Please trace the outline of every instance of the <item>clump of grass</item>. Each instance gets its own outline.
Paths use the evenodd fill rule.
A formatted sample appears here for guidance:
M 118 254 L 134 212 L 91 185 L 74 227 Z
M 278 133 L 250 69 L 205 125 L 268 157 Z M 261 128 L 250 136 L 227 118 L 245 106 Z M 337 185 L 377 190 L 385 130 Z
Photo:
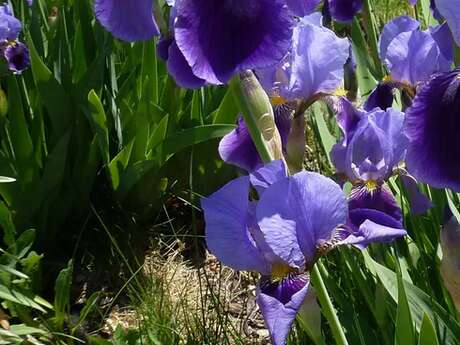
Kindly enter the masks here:
M 222 266 L 212 255 L 207 255 L 201 267 L 197 268 L 192 266 L 182 256 L 175 245 L 168 247 L 167 253 L 154 251 L 145 259 L 142 283 L 142 291 L 132 295 L 133 309 L 136 315 L 135 320 L 131 326 L 139 331 L 146 344 L 198 344 L 218 345 L 225 344 L 269 344 L 268 333 L 265 329 L 263 321 L 255 302 L 255 277 L 250 274 L 237 272 Z

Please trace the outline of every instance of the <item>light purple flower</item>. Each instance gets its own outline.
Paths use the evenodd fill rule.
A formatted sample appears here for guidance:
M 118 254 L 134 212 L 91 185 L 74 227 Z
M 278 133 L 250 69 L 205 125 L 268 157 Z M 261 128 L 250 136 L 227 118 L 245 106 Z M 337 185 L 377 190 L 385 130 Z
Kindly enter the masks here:
M 322 26 L 321 21 L 321 14 L 315 13 L 299 20 L 298 24 L 294 29 L 292 39 L 292 45 L 288 54 L 277 66 L 264 70 L 257 70 L 256 72 L 268 94 L 283 97 L 286 101 L 303 100 L 309 100 L 316 95 L 323 93 L 332 93 L 343 84 L 344 65 L 349 57 L 349 43 L 347 39 L 337 37 L 334 32 Z
M 450 188 L 460 193 L 460 160 L 455 157 L 460 157 L 460 139 L 458 132 L 460 125 L 460 67 L 451 72 L 437 74 L 419 89 L 411 107 L 406 112 L 405 132 L 410 140 L 406 159 L 408 171 L 419 180 L 439 188 Z
M 330 179 L 316 173 L 308 172 L 301 172 L 290 177 L 286 176 L 286 169 L 282 161 L 274 161 L 251 174 L 235 179 L 201 202 L 206 222 L 206 239 L 209 250 L 225 264 L 239 270 L 248 270 L 260 272 L 262 276 L 258 285 L 256 299 L 264 317 L 274 345 L 283 345 L 298 311 L 307 293 L 309 282 L 309 270 L 319 257 L 341 244 L 352 244 L 358 247 L 364 247 L 372 242 L 389 241 L 407 233 L 401 229 L 389 229 L 365 219 L 359 227 L 350 227 L 346 225 L 348 216 L 346 198 L 338 185 Z M 258 191 L 259 197 L 258 201 L 248 199 L 251 185 Z
M 391 108 L 385 110 L 374 108 L 368 112 L 355 108 L 347 99 L 341 99 L 337 104 L 337 121 L 343 132 L 343 139 L 333 147 L 331 154 L 332 160 L 338 172 L 347 176 L 354 186 L 349 197 L 350 219 L 351 225 L 359 226 L 362 222 L 369 220 L 386 227 L 393 227 L 397 229 L 402 229 L 402 213 L 391 191 L 384 182 L 392 175 L 394 169 L 404 158 L 408 143 L 408 139 L 403 132 L 404 114 Z
M 425 31 L 419 29 L 420 23 L 412 18 L 405 16 L 396 18 L 384 26 L 380 39 L 380 56 L 387 66 L 393 80 L 402 83 L 415 87 L 418 82 L 428 79 L 433 73 L 450 70 L 453 61 L 452 38 L 450 33 L 446 26 L 442 25 Z
M 98 20 L 108 31 L 121 40 L 131 42 L 151 39 L 154 35 L 159 35 L 159 30 L 153 15 L 153 0 L 95 0 L 94 5 L 94 9 L 95 15 Z

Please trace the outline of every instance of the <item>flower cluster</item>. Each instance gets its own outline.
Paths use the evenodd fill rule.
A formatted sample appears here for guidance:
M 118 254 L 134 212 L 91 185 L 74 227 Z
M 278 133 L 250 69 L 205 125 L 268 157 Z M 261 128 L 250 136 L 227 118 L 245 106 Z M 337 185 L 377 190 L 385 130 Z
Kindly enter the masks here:
M 457 134 L 460 124 L 460 68 L 452 69 L 455 43 L 460 44 L 460 0 L 436 0 L 431 2 L 433 15 L 446 23 L 422 31 L 420 22 L 406 16 L 398 17 L 385 25 L 379 40 L 379 56 L 389 75 L 380 81 L 361 107 L 346 90 L 355 73 L 356 63 L 350 39 L 339 37 L 326 26 L 330 18 L 343 23 L 350 23 L 358 12 L 367 10 L 361 0 L 169 0 L 169 23 L 160 29 L 155 21 L 153 0 L 95 0 L 94 10 L 99 22 L 117 37 L 126 41 L 145 40 L 159 34 L 158 55 L 165 60 L 169 72 L 179 86 L 191 88 L 228 83 L 235 76 L 244 74 L 252 89 L 245 94 L 257 97 L 256 103 L 269 105 L 250 122 L 242 115 L 238 119 L 236 128 L 222 139 L 218 148 L 222 159 L 243 169 L 247 174 L 232 181 L 210 196 L 202 199 L 208 248 L 225 264 L 237 269 L 259 272 L 261 276 L 257 290 L 257 300 L 275 345 L 284 344 L 292 323 L 308 291 L 310 270 L 318 259 L 337 246 L 348 244 L 362 249 L 374 242 L 388 242 L 405 235 L 402 212 L 389 184 L 390 179 L 397 177 L 409 196 L 412 213 L 424 213 L 432 204 L 418 189 L 417 181 L 460 192 L 460 140 Z M 306 123 L 305 112 L 315 101 L 324 99 L 334 112 L 343 135 L 330 154 L 337 173 L 336 181 L 316 173 L 303 170 Z M 274 153 L 271 161 L 262 155 L 254 134 L 254 126 L 258 126 L 260 137 Z M 402 110 L 393 107 L 395 89 L 401 90 Z M 346 196 L 341 188 L 348 181 L 352 186 L 350 194 Z M 321 6 L 322 14 L 315 12 Z
M 0 6 L 0 54 L 6 62 L 8 69 L 15 74 L 19 74 L 26 69 L 27 69 L 30 63 L 29 52 L 26 46 L 22 43 L 18 41 L 19 35 L 22 28 L 21 22 L 14 16 L 13 11 L 10 5 L 6 4 Z

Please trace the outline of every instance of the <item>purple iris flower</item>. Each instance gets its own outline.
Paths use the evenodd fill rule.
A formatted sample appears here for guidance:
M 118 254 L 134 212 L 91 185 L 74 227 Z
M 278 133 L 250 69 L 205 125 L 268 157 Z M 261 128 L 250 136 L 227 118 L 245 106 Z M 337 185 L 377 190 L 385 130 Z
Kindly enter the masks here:
M 297 16 L 298 17 L 303 17 L 312 13 L 313 13 L 321 1 L 322 0 L 286 0 L 287 4 L 293 15 Z
M 414 87 L 421 81 L 427 80 L 433 73 L 445 71 L 450 71 L 453 60 L 452 37 L 446 25 L 437 26 L 426 31 L 419 30 L 420 23 L 412 18 L 405 16 L 401 16 L 386 24 L 382 32 L 380 39 L 380 58 L 384 61 L 390 72 L 391 78 L 395 81 Z
M 215 193 L 201 201 L 206 224 L 206 240 L 209 250 L 225 264 L 239 270 L 257 271 L 262 275 L 257 288 L 257 302 L 263 315 L 274 345 L 283 345 L 298 311 L 307 293 L 309 285 L 309 270 L 320 257 L 338 245 L 349 244 L 364 247 L 372 242 L 386 242 L 405 235 L 406 231 L 376 224 L 366 219 L 357 229 L 346 226 L 348 212 L 346 198 L 338 185 L 330 179 L 314 172 L 301 172 L 288 178 L 284 162 L 274 161 L 251 174 L 233 180 Z M 258 191 L 259 201 L 249 200 L 250 186 Z
M 280 104 L 292 101 L 309 101 L 318 95 L 332 93 L 343 84 L 344 65 L 349 57 L 350 42 L 346 39 L 337 37 L 334 32 L 322 26 L 321 21 L 322 17 L 320 13 L 315 13 L 301 18 L 293 31 L 292 42 L 290 50 L 283 60 L 277 65 L 264 70 L 260 69 L 256 71 L 263 87 L 272 98 L 275 104 Z
M 0 43 L 0 51 L 6 60 L 8 67 L 10 71 L 16 74 L 20 74 L 22 72 L 30 66 L 30 57 L 28 48 L 23 43 L 17 42 L 11 43 Z
M 338 172 L 345 175 L 354 185 L 349 198 L 350 216 L 351 224 L 357 226 L 366 219 L 371 219 L 376 223 L 395 228 L 402 228 L 402 213 L 392 193 L 385 182 L 392 174 L 395 167 L 403 160 L 408 143 L 408 139 L 403 132 L 404 114 L 392 108 L 385 109 L 375 108 L 368 112 L 356 108 L 347 100 L 342 98 L 338 104 L 337 121 L 343 132 L 344 136 L 342 140 L 334 146 L 331 154 L 332 160 Z
M 6 61 L 9 70 L 17 75 L 29 67 L 30 63 L 29 51 L 24 44 L 17 41 L 20 32 L 22 28 L 21 22 L 16 18 L 15 18 L 11 8 L 9 5 L 0 5 L 0 54 Z
M 220 1 L 208 0 L 183 0 L 175 2 L 176 16 L 174 22 L 174 36 L 177 46 L 196 77 L 212 84 L 220 84 L 228 82 L 234 74 L 247 69 L 263 68 L 275 65 L 283 58 L 289 48 L 294 20 L 285 0 L 224 0 Z
M 410 141 L 406 159 L 408 171 L 419 180 L 435 187 L 448 188 L 460 192 L 460 160 L 456 157 L 460 157 L 460 142 L 458 131 L 460 127 L 460 67 L 447 73 L 441 73 L 434 76 L 419 89 L 411 107 L 406 112 L 405 131 Z
M 328 0 L 328 5 L 329 11 L 333 19 L 339 22 L 346 23 L 350 23 L 353 19 L 356 14 L 362 10 L 363 4 L 363 0 Z
M 111 33 L 116 37 L 124 41 L 133 42 L 131 41 L 147 40 L 151 39 L 154 35 L 159 35 L 159 30 L 153 15 L 153 0 L 95 0 L 94 5 L 94 9 L 95 15 L 99 22 Z
M 460 47 L 460 0 L 434 0 L 435 10 L 446 19 L 447 23 L 448 24 L 456 42 Z

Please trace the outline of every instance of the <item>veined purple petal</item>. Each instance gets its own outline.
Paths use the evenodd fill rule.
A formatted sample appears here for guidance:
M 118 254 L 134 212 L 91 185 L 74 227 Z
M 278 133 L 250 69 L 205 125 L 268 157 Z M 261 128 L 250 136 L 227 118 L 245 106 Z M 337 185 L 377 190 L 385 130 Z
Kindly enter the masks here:
M 340 224 L 344 224 L 347 216 L 347 205 L 345 196 L 339 186 L 330 179 L 316 173 L 308 172 L 301 172 L 288 178 L 278 181 L 265 191 L 261 197 L 257 209 L 257 218 L 259 226 L 267 243 L 276 255 L 282 259 L 292 267 L 299 267 L 313 265 L 317 246 L 330 240 L 335 228 Z
M 287 103 L 288 104 L 279 105 L 273 107 L 275 120 L 275 124 L 281 137 L 281 141 L 283 150 L 285 150 L 287 146 L 288 141 L 291 130 L 293 118 L 293 114 L 295 106 Z
M 460 68 L 448 73 L 437 74 L 419 90 L 411 107 L 407 110 L 406 117 L 405 130 L 410 142 L 406 159 L 409 173 L 422 182 L 441 188 L 450 188 L 456 191 L 460 191 L 460 160 L 455 157 L 460 157 L 460 137 L 458 133 L 460 126 Z
M 203 209 L 206 226 L 206 242 L 209 249 L 217 258 L 225 264 L 237 270 L 253 270 L 267 274 L 269 271 L 269 267 L 263 255 L 257 246 L 250 232 L 249 224 L 253 224 L 256 222 L 248 218 L 251 216 L 248 199 L 249 191 L 249 176 L 244 176 L 231 181 L 219 190 L 207 198 L 201 199 L 201 205 Z
M 289 91 L 292 99 L 302 99 L 306 100 L 319 93 L 331 93 L 342 85 L 344 73 L 343 67 L 349 56 L 349 41 L 344 38 L 338 38 L 334 32 L 324 27 L 312 24 L 322 17 L 318 12 L 309 16 L 303 18 L 294 30 L 291 65 L 291 69 L 292 73 L 290 78 Z
M 174 79 L 177 85 L 182 86 L 180 87 L 195 89 L 204 86 L 205 82 L 204 80 L 199 78 L 194 75 L 192 70 L 185 59 L 181 51 L 179 50 L 175 41 L 173 41 L 170 45 L 168 52 L 168 57 L 167 64 L 168 70 L 171 75 Z
M 398 204 L 391 191 L 386 184 L 381 184 L 383 185 L 375 186 L 373 190 L 369 190 L 366 186 L 357 186 L 352 189 L 349 198 L 349 207 L 350 211 L 356 209 L 372 209 L 380 211 L 390 216 L 401 223 L 402 219 L 402 213 Z
M 219 145 L 219 153 L 223 161 L 227 163 L 233 164 L 249 172 L 253 171 L 263 165 L 262 161 L 253 142 L 247 127 L 242 116 L 239 116 L 237 126 L 235 129 L 223 137 Z
M 28 48 L 23 43 L 17 42 L 18 43 L 9 44 L 4 48 L 1 49 L 4 57 L 6 59 L 9 70 L 16 74 L 20 74 L 30 66 L 30 57 Z
M 156 49 L 158 57 L 164 61 L 167 61 L 169 57 L 169 50 L 170 46 L 174 43 L 174 39 L 170 37 L 160 37 L 162 38 L 158 41 Z
M 410 32 L 404 32 L 395 37 L 391 42 L 388 47 L 387 53 L 385 57 L 385 62 L 391 72 L 391 76 L 394 80 L 411 85 L 415 85 L 420 81 L 428 79 L 430 75 L 438 71 L 438 65 L 439 49 L 436 43 L 430 34 L 422 31 L 414 31 Z
M 318 6 L 321 1 L 322 0 L 286 0 L 288 6 L 293 15 L 297 16 L 298 17 L 303 17 L 310 14 L 315 11 L 316 7 Z
M 14 17 L 12 9 L 9 4 L 0 5 L 0 41 L 9 40 L 13 40 L 13 41 L 17 39 L 22 28 L 22 24 L 18 19 Z
M 363 4 L 363 0 L 328 0 L 329 4 L 329 10 L 333 19 L 339 22 L 347 23 L 351 22 L 356 14 L 362 10 Z
M 285 163 L 281 160 L 277 160 L 267 164 L 260 168 L 253 171 L 250 175 L 250 181 L 252 185 L 257 191 L 260 195 L 270 186 L 279 180 L 287 178 L 287 169 Z
M 417 215 L 424 214 L 427 210 L 433 206 L 429 198 L 422 193 L 419 189 L 416 180 L 411 176 L 407 174 L 400 174 L 401 181 L 402 181 L 405 189 L 407 193 L 410 204 L 410 208 L 411 214 Z
M 400 237 L 407 235 L 407 231 L 402 228 L 399 224 L 393 223 L 392 218 L 379 211 L 371 210 L 356 210 L 349 216 L 359 218 L 354 213 L 362 212 L 359 216 L 365 220 L 360 223 L 358 231 L 352 233 L 344 240 L 339 243 L 340 245 L 345 244 L 352 244 L 362 249 L 373 243 L 386 243 L 391 242 Z
M 272 341 L 274 345 L 285 345 L 287 337 L 291 328 L 293 322 L 303 302 L 308 291 L 309 279 L 308 275 L 293 275 L 277 283 L 272 283 L 267 277 L 263 277 L 259 285 L 257 292 L 257 303 L 264 317 L 266 325 L 270 333 Z
M 159 30 L 153 16 L 153 0 L 95 0 L 94 5 L 95 16 L 106 29 L 116 37 L 122 40 L 132 42 L 132 41 L 147 40 L 151 39 L 155 35 L 159 35 Z
M 435 0 L 436 7 L 439 12 L 446 20 L 451 30 L 456 41 L 457 45 L 460 45 L 460 0 Z
M 410 17 L 406 16 L 401 16 L 394 19 L 385 25 L 382 31 L 379 41 L 379 51 L 381 60 L 384 61 L 386 56 L 389 44 L 393 41 L 395 37 L 404 32 L 411 32 L 416 30 L 420 27 L 420 23 L 414 19 Z
M 182 0 L 176 4 L 177 14 L 174 29 L 176 42 L 195 75 L 213 84 L 225 83 L 231 78 L 233 74 L 243 70 L 263 68 L 273 66 L 281 60 L 289 49 L 293 23 L 293 18 L 284 0 L 223 0 L 219 1 L 211 0 Z

